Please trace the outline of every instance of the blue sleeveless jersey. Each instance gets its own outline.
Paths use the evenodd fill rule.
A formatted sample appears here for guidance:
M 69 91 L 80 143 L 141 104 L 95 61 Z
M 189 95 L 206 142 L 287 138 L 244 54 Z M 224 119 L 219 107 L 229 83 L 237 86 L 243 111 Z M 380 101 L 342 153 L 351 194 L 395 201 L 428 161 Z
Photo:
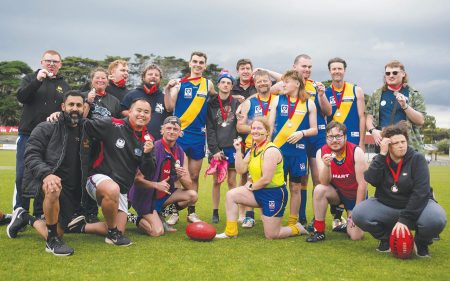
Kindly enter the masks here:
M 347 140 L 354 144 L 359 145 L 360 138 L 359 123 L 360 119 L 358 113 L 357 106 L 356 87 L 352 84 L 345 82 L 345 92 L 343 93 L 336 91 L 336 95 L 338 99 L 341 99 L 341 96 L 344 95 L 341 102 L 339 110 L 332 92 L 331 86 L 326 88 L 325 94 L 330 103 L 332 107 L 332 115 L 326 118 L 328 122 L 334 121 L 346 124 L 347 130 Z
M 318 139 L 325 139 L 326 135 L 326 130 L 325 132 L 327 122 L 325 118 L 322 114 L 321 108 L 319 102 L 318 94 L 316 89 L 313 84 L 313 80 L 307 80 L 305 87 L 305 90 L 309 93 L 310 97 L 311 100 L 314 101 L 316 108 L 317 124 L 318 134 L 314 136 L 308 137 L 308 138 L 310 142 L 314 142 Z
M 401 107 L 393 93 L 393 91 L 388 89 L 387 91 L 382 92 L 379 106 L 380 110 L 379 117 L 379 123 L 382 128 L 384 128 L 390 125 L 395 124 L 403 120 L 407 121 L 406 113 L 401 108 Z M 399 91 L 407 98 L 405 99 L 409 100 L 409 91 L 408 87 L 404 87 Z M 397 104 L 396 111 L 392 119 L 391 114 L 394 108 L 395 104 Z M 392 123 L 390 122 L 393 118 Z
M 295 144 L 291 144 L 286 141 L 287 137 L 294 132 L 308 129 L 310 128 L 309 119 L 308 101 L 298 103 L 294 113 L 290 121 L 288 119 L 288 99 L 286 95 L 280 95 L 277 107 L 276 108 L 276 112 L 272 112 L 271 114 L 276 114 L 274 130 L 272 140 L 277 147 L 279 147 L 283 155 L 293 156 L 306 154 L 306 138 L 303 138 Z M 291 101 L 290 106 L 291 110 L 294 108 L 295 102 Z M 291 123 L 291 127 L 289 127 L 289 123 Z
M 261 106 L 258 100 L 257 96 L 255 96 L 249 99 L 250 105 L 247 117 L 248 124 L 250 124 L 255 117 L 260 117 L 264 116 L 264 112 L 266 109 L 268 110 L 269 105 L 268 103 L 269 99 L 265 100 L 261 98 L 261 104 L 262 104 L 264 108 L 261 108 Z M 244 140 L 246 145 L 246 148 L 250 148 L 252 144 L 252 138 L 250 134 L 242 134 Z M 272 101 L 274 99 L 274 95 L 272 95 L 270 100 Z M 268 118 L 269 114 L 271 114 L 267 110 L 267 114 L 266 117 Z

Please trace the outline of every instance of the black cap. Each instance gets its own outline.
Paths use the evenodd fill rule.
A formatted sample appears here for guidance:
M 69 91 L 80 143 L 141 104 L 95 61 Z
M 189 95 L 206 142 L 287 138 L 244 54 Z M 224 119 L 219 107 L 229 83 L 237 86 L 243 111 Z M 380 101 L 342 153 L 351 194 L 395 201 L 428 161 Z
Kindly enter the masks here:
M 181 122 L 179 118 L 175 116 L 170 116 L 164 119 L 166 120 L 163 121 L 163 125 L 164 125 L 168 123 L 174 124 L 174 125 L 176 124 L 181 127 Z

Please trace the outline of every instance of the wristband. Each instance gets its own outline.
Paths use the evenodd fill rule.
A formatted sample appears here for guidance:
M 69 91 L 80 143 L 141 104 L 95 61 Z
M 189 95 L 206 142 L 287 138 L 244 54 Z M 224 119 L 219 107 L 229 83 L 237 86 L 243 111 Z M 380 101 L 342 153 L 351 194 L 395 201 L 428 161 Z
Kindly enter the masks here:
M 403 108 L 401 109 L 405 111 L 406 110 L 410 107 L 409 106 L 407 103 L 406 106 Z

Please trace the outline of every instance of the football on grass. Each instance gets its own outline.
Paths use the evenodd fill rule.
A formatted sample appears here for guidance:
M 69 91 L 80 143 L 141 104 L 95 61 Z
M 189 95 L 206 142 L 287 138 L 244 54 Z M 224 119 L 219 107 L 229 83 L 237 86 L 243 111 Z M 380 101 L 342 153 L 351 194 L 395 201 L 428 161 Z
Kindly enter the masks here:
M 390 240 L 390 248 L 393 255 L 398 258 L 402 259 L 406 259 L 410 258 L 414 245 L 414 239 L 412 235 L 411 231 L 408 230 L 408 233 L 406 233 L 404 239 L 399 233 L 400 237 L 396 237 L 395 233 L 391 233 Z
M 186 232 L 187 236 L 193 240 L 198 241 L 210 241 L 215 237 L 216 233 L 216 229 L 211 225 L 205 222 L 197 222 L 189 224 L 186 228 Z

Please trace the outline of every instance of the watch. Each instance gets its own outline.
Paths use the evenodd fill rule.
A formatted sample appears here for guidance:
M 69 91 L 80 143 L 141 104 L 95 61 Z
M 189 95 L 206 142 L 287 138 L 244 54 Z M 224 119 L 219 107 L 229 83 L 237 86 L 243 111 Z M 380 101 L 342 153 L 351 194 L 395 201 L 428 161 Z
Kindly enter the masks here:
M 248 186 L 248 190 L 253 191 L 253 184 L 252 183 Z
M 377 128 L 374 127 L 370 129 L 367 131 L 371 134 L 373 133 L 371 132 Z

